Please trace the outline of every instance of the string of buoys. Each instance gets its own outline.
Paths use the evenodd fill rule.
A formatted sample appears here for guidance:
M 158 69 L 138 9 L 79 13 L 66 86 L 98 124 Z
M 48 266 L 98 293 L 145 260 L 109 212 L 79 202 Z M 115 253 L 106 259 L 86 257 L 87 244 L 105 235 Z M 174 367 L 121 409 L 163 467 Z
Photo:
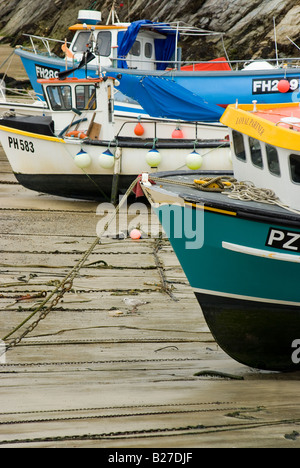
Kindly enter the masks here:
M 197 170 L 201 168 L 203 162 L 203 158 L 195 149 L 185 157 L 185 164 L 189 170 Z M 156 168 L 162 163 L 162 157 L 159 151 L 155 147 L 155 139 L 154 141 L 153 148 L 148 151 L 145 156 L 146 163 L 152 168 Z M 98 161 L 101 167 L 105 169 L 112 169 L 115 163 L 115 157 L 109 148 L 98 156 Z M 85 151 L 81 149 L 74 157 L 74 161 L 77 167 L 84 169 L 88 168 L 92 162 L 91 156 Z M 67 133 L 66 136 L 82 139 L 87 138 L 86 132 L 75 130 Z M 183 132 L 178 125 L 172 133 L 172 139 L 180 139 L 184 138 Z M 145 129 L 139 121 L 135 127 L 134 132 L 136 136 L 143 136 Z
M 199 153 L 194 150 L 186 156 L 185 160 L 185 164 L 189 169 L 193 170 L 197 170 L 201 168 L 203 161 L 203 157 Z M 81 149 L 74 157 L 74 162 L 78 168 L 84 169 L 90 166 L 92 162 L 91 156 L 85 151 Z M 112 169 L 114 165 L 115 161 L 114 154 L 108 149 L 99 155 L 98 160 L 101 167 L 105 169 Z M 152 168 L 156 168 L 160 165 L 162 161 L 162 157 L 160 153 L 157 149 L 153 148 L 146 153 L 145 159 L 148 165 Z

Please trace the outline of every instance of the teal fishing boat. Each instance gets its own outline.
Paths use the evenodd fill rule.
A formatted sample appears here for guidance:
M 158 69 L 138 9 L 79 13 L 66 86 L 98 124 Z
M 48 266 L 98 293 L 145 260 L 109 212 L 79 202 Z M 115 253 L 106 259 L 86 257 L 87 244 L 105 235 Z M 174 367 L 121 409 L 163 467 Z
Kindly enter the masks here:
M 294 371 L 300 369 L 300 291 L 299 287 L 300 267 L 300 138 L 299 129 L 300 119 L 298 103 L 287 105 L 260 106 L 255 104 L 247 106 L 229 106 L 221 120 L 230 129 L 234 170 L 232 174 L 220 171 L 209 173 L 161 173 L 150 183 L 145 179 L 142 186 L 162 224 L 202 309 L 205 319 L 216 341 L 227 354 L 239 362 L 254 368 L 275 371 Z

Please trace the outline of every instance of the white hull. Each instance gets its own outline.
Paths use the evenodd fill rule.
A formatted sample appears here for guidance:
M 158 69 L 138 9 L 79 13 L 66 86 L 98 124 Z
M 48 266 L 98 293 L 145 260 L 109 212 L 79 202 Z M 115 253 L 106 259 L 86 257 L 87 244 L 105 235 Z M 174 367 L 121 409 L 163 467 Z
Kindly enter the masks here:
M 110 149 L 116 155 L 114 168 L 104 169 L 99 162 L 99 157 L 108 147 L 108 142 L 99 142 L 95 145 L 88 144 L 81 140 L 70 138 L 62 139 L 54 137 L 33 136 L 26 132 L 17 132 L 7 129 L 7 131 L 0 130 L 1 142 L 14 172 L 28 174 L 82 174 L 83 170 L 77 167 L 73 159 L 81 149 L 88 153 L 91 159 L 91 165 L 83 171 L 89 174 L 109 174 L 113 175 L 116 170 L 116 166 L 120 166 L 119 173 L 129 175 L 139 174 L 143 172 L 156 172 L 158 168 L 151 168 L 146 161 L 146 156 L 151 147 L 139 148 L 118 146 Z M 231 170 L 230 148 L 218 148 L 208 147 L 206 148 L 197 148 L 197 152 L 203 156 L 202 170 L 215 170 L 220 169 Z M 174 171 L 188 168 L 185 164 L 185 158 L 193 150 L 188 148 L 160 148 L 159 152 L 161 156 L 161 162 L 158 167 L 159 171 Z
M 97 184 L 101 183 L 101 177 L 109 188 L 115 174 L 124 180 L 125 186 L 131 180 L 143 172 L 154 173 L 158 171 L 188 170 L 185 161 L 187 155 L 192 152 L 191 143 L 180 148 L 171 139 L 171 147 L 158 147 L 162 162 L 155 168 L 151 168 L 147 162 L 146 157 L 152 145 L 145 147 L 144 143 L 135 138 L 134 142 L 139 147 L 130 146 L 130 139 L 122 140 L 118 146 L 110 145 L 110 151 L 114 154 L 112 167 L 106 169 L 102 165 L 102 153 L 108 149 L 109 142 L 102 141 L 92 142 L 71 138 L 60 138 L 34 134 L 6 127 L 0 126 L 0 141 L 11 165 L 13 171 L 22 184 L 32 189 L 47 193 L 85 198 L 84 188 L 79 194 L 78 180 L 84 181 L 84 185 L 93 185 L 91 178 L 97 178 Z M 197 152 L 203 156 L 202 170 L 231 169 L 230 147 L 211 147 L 197 148 Z M 81 150 L 85 151 L 90 159 L 90 164 L 83 169 L 77 166 L 74 158 Z M 64 181 L 62 184 L 67 191 L 62 193 L 61 189 L 55 186 L 58 180 Z M 51 191 L 47 186 L 52 177 Z M 162 146 L 168 146 L 165 141 Z

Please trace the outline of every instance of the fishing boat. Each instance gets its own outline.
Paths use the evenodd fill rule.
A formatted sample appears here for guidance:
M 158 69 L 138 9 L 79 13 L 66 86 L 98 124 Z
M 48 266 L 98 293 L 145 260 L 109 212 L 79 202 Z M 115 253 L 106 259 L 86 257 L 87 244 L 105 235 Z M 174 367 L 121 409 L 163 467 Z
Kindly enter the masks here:
M 300 114 L 299 103 L 260 105 L 255 103 L 248 105 L 229 105 L 220 121 L 229 128 L 232 147 L 233 173 L 218 171 L 210 173 L 158 173 L 150 183 L 145 173 L 142 187 L 159 218 L 198 300 L 207 323 L 216 341 L 227 354 L 239 362 L 254 368 L 273 371 L 294 371 L 300 369 L 300 292 L 298 283 L 300 271 Z
M 146 170 L 156 172 L 159 168 L 166 170 L 198 168 L 202 166 L 206 169 L 231 167 L 229 139 L 201 139 L 197 122 L 185 122 L 178 128 L 173 121 L 163 121 L 152 119 L 124 120 L 116 129 L 114 107 L 114 88 L 116 80 L 109 77 L 81 79 L 67 76 L 62 80 L 54 78 L 40 81 L 48 107 L 52 112 L 47 115 L 19 115 L 15 112 L 6 112 L 0 120 L 0 141 L 18 181 L 27 188 L 40 192 L 67 197 L 97 200 L 109 199 L 115 202 L 118 194 L 123 194 L 137 175 Z
M 74 112 L 81 114 L 83 110 L 87 115 L 88 120 L 93 115 L 94 109 L 83 109 L 80 101 L 77 97 L 73 99 L 72 106 L 58 105 L 53 97 L 54 83 L 48 80 L 47 91 L 45 86 L 46 80 L 43 81 L 39 80 L 38 84 L 41 88 L 43 93 L 42 95 L 36 93 L 32 90 L 9 88 L 9 94 L 6 94 L 6 89 L 3 80 L 0 84 L 0 115 L 13 112 L 17 115 L 32 116 L 49 116 L 54 120 L 56 133 L 58 134 L 66 127 L 66 123 L 74 116 Z M 120 101 L 120 93 L 117 87 L 119 84 L 118 80 L 114 80 L 114 106 L 113 110 L 114 114 L 114 125 L 116 134 L 120 132 L 134 135 L 134 131 L 136 124 L 143 122 L 144 136 L 148 133 L 147 129 L 155 124 L 156 128 L 156 137 L 163 138 L 179 135 L 183 138 L 192 139 L 195 135 L 195 119 L 199 114 L 189 115 L 189 121 L 180 119 L 154 118 L 147 114 L 138 103 L 130 102 L 130 98 Z M 218 122 L 197 122 L 197 134 L 200 139 L 207 140 L 225 139 L 228 135 L 227 128 Z M 67 84 L 71 90 L 71 96 L 77 95 L 76 80 L 68 80 Z M 89 78 L 88 82 L 93 89 L 98 79 Z M 100 105 L 94 111 L 102 113 Z M 63 89 L 64 84 L 60 82 L 60 89 Z M 199 106 L 197 111 L 200 112 Z M 177 115 L 181 114 L 180 110 Z M 116 106 L 116 98 L 118 103 Z
M 182 52 L 178 45 L 181 37 L 189 34 L 200 38 L 208 34 L 223 38 L 223 32 L 206 31 L 200 28 L 174 23 L 153 22 L 149 20 L 141 20 L 130 23 L 123 23 L 115 16 L 113 8 L 106 25 L 102 24 L 101 12 L 80 9 L 77 23 L 69 28 L 75 34 L 71 44 L 64 41 L 54 41 L 55 45 L 59 44 L 64 50 L 65 58 L 60 58 L 51 51 L 52 39 L 43 37 L 28 35 L 32 48 L 17 47 L 15 53 L 20 56 L 34 90 L 38 93 L 42 93 L 41 87 L 37 80 L 55 77 L 66 69 L 76 68 L 76 76 L 80 78 L 88 76 L 99 77 L 104 69 L 111 76 L 122 76 L 119 88 L 120 94 L 116 101 L 117 110 L 125 96 L 139 103 L 142 91 L 152 85 L 161 82 L 170 95 L 185 91 L 187 100 L 194 95 L 200 96 L 214 108 L 214 116 L 211 112 L 200 117 L 204 121 L 218 121 L 227 105 L 238 99 L 240 103 L 248 103 L 255 99 L 260 103 L 295 102 L 295 96 L 299 91 L 299 68 L 286 65 L 294 62 L 294 58 L 259 60 L 248 63 L 244 61 L 230 62 L 224 49 L 224 56 L 201 62 L 182 62 Z M 84 67 L 78 69 L 78 65 L 87 49 L 92 55 Z M 166 106 L 155 113 L 150 115 L 156 117 L 165 117 Z M 43 53 L 37 48 L 36 41 L 41 41 L 44 47 Z M 127 102 L 127 112 L 136 111 L 131 107 L 132 102 Z M 286 80 L 290 86 L 278 86 L 282 79 Z M 145 113 L 149 114 L 149 109 L 144 109 Z

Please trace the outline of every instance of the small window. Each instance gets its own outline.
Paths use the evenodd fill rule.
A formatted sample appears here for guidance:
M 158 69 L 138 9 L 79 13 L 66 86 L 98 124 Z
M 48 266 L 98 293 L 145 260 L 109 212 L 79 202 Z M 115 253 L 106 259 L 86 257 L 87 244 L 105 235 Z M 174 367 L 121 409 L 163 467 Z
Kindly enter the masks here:
M 263 164 L 262 153 L 260 143 L 259 141 L 251 137 L 249 137 L 249 145 L 251 158 L 252 162 L 256 167 L 263 168 Z
M 290 157 L 290 163 L 291 175 L 292 181 L 296 183 L 300 183 L 300 155 L 295 154 L 291 154 Z
M 80 32 L 77 37 L 72 49 L 74 53 L 82 53 L 87 51 L 87 45 L 90 39 L 91 33 L 86 31 L 82 32 Z
M 243 136 L 242 134 L 238 132 L 233 130 L 232 135 L 234 150 L 235 154 L 237 159 L 244 161 L 246 161 L 246 156 L 244 144 Z
M 47 91 L 52 109 L 55 111 L 58 111 L 71 110 L 72 107 L 71 88 L 70 86 L 48 86 Z
M 96 89 L 94 85 L 79 85 L 75 87 L 76 107 L 78 109 L 96 110 Z
M 145 42 L 145 57 L 147 58 L 151 58 L 152 56 L 152 54 L 153 48 L 151 43 L 147 42 L 146 44 Z
M 105 56 L 107 57 L 110 55 L 111 51 L 111 32 L 109 31 L 100 31 L 98 34 L 97 38 L 96 49 L 96 54 L 101 56 Z
M 279 160 L 278 154 L 276 148 L 270 145 L 266 144 L 266 151 L 267 159 L 269 170 L 272 174 L 279 176 L 281 175 Z
M 140 41 L 135 41 L 129 53 L 134 56 L 140 56 L 141 52 L 141 45 Z

